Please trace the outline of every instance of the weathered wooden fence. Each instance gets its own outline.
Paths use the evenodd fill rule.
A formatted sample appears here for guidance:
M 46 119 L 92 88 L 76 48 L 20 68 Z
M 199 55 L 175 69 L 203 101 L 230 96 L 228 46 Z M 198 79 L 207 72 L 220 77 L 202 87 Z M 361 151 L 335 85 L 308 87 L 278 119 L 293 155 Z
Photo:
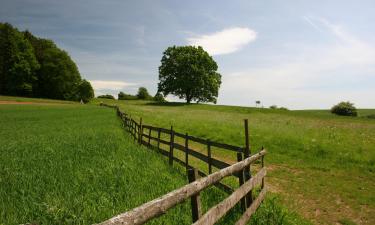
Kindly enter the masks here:
M 116 106 L 108 105 L 101 103 L 101 105 L 117 109 L 117 114 L 122 120 L 124 128 L 129 131 L 135 141 L 150 148 L 154 149 L 169 158 L 170 165 L 175 161 L 186 167 L 190 184 L 169 193 L 159 198 L 144 204 L 132 210 L 119 215 L 101 223 L 102 225 L 117 224 L 142 224 L 154 218 L 163 214 L 169 209 L 191 197 L 192 212 L 192 216 L 194 224 L 213 224 L 217 221 L 239 202 L 244 213 L 241 218 L 236 224 L 245 224 L 256 210 L 265 196 L 266 189 L 264 183 L 264 178 L 266 174 L 266 169 L 264 166 L 264 158 L 266 151 L 263 147 L 260 152 L 250 156 L 250 150 L 247 119 L 244 121 L 245 133 L 245 147 L 240 147 L 208 140 L 175 132 L 172 127 L 168 129 L 142 124 L 142 118 L 137 122 L 127 114 L 123 112 Z M 202 216 L 200 206 L 199 193 L 206 188 L 214 185 L 230 194 L 228 198 L 212 208 Z M 215 147 L 231 151 L 237 155 L 237 163 L 231 165 L 228 163 L 212 157 L 211 148 Z M 192 167 L 189 163 L 189 156 L 192 156 L 201 161 L 207 164 L 208 176 L 202 171 Z M 235 190 L 231 187 L 220 182 L 224 178 L 230 176 L 235 176 L 238 180 L 239 184 L 239 188 Z M 261 169 L 251 178 L 250 165 L 257 160 L 261 160 Z M 191 148 L 190 142 L 195 142 L 206 146 L 207 154 L 204 154 Z M 261 184 L 261 192 L 254 201 L 252 191 L 255 186 Z M 179 150 L 185 154 L 185 161 L 174 156 L 174 150 Z M 179 137 L 184 139 L 184 144 L 175 142 L 175 137 Z M 162 148 L 161 145 L 167 146 L 169 151 Z M 212 167 L 220 170 L 213 172 Z

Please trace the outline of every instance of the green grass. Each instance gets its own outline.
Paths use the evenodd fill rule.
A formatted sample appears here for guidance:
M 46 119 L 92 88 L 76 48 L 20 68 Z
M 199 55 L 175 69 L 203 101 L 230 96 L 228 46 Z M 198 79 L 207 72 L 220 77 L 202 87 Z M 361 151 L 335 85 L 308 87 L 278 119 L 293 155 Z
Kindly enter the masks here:
M 71 105 L 57 105 L 0 105 L 0 224 L 22 224 L 26 223 L 41 224 L 89 224 L 99 222 L 147 202 L 181 186 L 187 183 L 184 168 L 178 166 L 170 167 L 165 157 L 134 143 L 132 138 L 122 129 L 113 109 L 101 107 L 75 104 Z M 266 218 L 266 213 L 275 211 L 283 217 L 283 224 L 300 224 L 305 222 L 301 218 L 282 209 L 280 205 L 272 203 L 272 199 L 264 204 L 260 211 L 253 219 L 252 224 L 268 224 L 279 217 Z M 189 200 L 170 210 L 167 214 L 150 222 L 149 224 L 186 224 L 191 223 Z M 213 186 L 201 193 L 202 201 L 204 211 L 223 200 L 227 195 Z M 219 224 L 228 224 L 239 218 L 238 207 L 221 220 Z M 38 102 L 37 98 L 26 101 Z
M 371 109 L 359 110 L 359 117 L 355 118 L 332 115 L 328 110 L 289 111 L 228 106 L 219 106 L 195 104 L 188 105 L 177 103 L 172 103 L 159 105 L 144 101 L 104 101 L 113 104 L 117 104 L 126 112 L 130 114 L 136 119 L 143 118 L 143 123 L 167 128 L 172 125 L 176 131 L 221 142 L 243 146 L 244 138 L 243 119 L 248 118 L 250 127 L 250 138 L 253 152 L 257 151 L 263 146 L 270 151 L 265 161 L 270 170 L 268 181 L 273 191 L 279 193 L 289 209 L 296 210 L 305 217 L 317 223 L 329 224 L 336 223 L 344 217 L 361 224 L 374 224 L 375 200 L 375 120 L 366 118 L 367 115 L 374 114 L 375 110 Z M 234 154 L 216 150 L 212 153 L 217 157 L 230 161 L 236 160 Z M 94 105 L 103 100 L 95 100 Z

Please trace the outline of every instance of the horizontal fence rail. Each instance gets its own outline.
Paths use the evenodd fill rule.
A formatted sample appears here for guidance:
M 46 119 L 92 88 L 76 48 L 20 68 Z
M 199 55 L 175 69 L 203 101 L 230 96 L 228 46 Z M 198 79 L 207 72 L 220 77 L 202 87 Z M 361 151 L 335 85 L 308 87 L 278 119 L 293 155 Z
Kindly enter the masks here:
M 244 120 L 245 136 L 245 147 L 240 147 L 228 144 L 215 142 L 210 140 L 175 132 L 172 127 L 169 129 L 147 125 L 142 123 L 142 118 L 138 121 L 134 120 L 131 116 L 121 111 L 118 106 L 109 105 L 102 103 L 99 105 L 110 107 L 116 109 L 117 114 L 121 119 L 124 128 L 129 132 L 136 142 L 155 150 L 168 158 L 171 165 L 175 162 L 179 163 L 187 169 L 190 184 L 169 193 L 161 197 L 101 223 L 101 225 L 120 224 L 142 224 L 152 219 L 165 213 L 169 209 L 191 197 L 192 216 L 194 224 L 214 224 L 239 202 L 243 213 L 242 217 L 238 220 L 236 224 L 246 224 L 250 217 L 256 210 L 264 199 L 266 191 L 264 183 L 264 178 L 266 175 L 266 169 L 264 166 L 264 156 L 267 152 L 263 149 L 258 153 L 251 156 L 249 142 L 248 121 Z M 230 194 L 225 200 L 210 209 L 202 216 L 200 202 L 199 193 L 204 189 L 213 185 Z M 212 147 L 223 149 L 236 154 L 237 158 L 237 163 L 231 165 L 212 156 Z M 222 179 L 229 176 L 234 176 L 239 181 L 239 188 L 235 190 L 231 187 L 221 182 Z M 207 166 L 208 174 L 192 166 L 189 162 L 191 160 L 190 156 L 208 165 Z M 261 158 L 261 169 L 251 178 L 250 164 Z M 259 184 L 261 185 L 261 192 L 255 200 L 251 191 Z M 206 147 L 206 152 L 198 151 L 193 148 L 195 142 Z M 180 157 L 175 156 L 177 150 L 180 152 Z M 181 157 L 181 152 L 185 156 L 183 160 Z M 215 167 L 218 171 L 212 172 Z M 176 138 L 183 139 L 178 142 Z

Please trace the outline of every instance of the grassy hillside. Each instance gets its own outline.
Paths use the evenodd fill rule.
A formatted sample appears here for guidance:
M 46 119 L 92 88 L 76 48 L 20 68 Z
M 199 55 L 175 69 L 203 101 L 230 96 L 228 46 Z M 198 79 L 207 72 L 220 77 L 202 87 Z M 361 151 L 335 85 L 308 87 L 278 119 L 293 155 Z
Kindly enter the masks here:
M 253 152 L 264 146 L 270 151 L 266 161 L 271 170 L 269 181 L 274 192 L 280 193 L 288 207 L 296 210 L 309 219 L 317 223 L 326 224 L 351 221 L 360 224 L 374 224 L 375 200 L 375 119 L 365 119 L 365 115 L 374 114 L 375 110 L 360 110 L 359 114 L 364 117 L 354 118 L 335 116 L 324 110 L 296 111 L 289 111 L 240 107 L 203 105 L 194 104 L 190 105 L 175 103 L 160 105 L 142 101 L 109 101 L 100 99 L 95 102 L 104 101 L 118 105 L 125 111 L 137 119 L 141 116 L 145 124 L 167 127 L 173 125 L 175 130 L 179 132 L 187 132 L 191 135 L 209 138 L 217 141 L 244 146 L 244 140 L 243 119 L 248 117 L 250 126 L 250 135 Z M 224 152 L 216 152 L 216 156 L 231 162 L 235 157 Z

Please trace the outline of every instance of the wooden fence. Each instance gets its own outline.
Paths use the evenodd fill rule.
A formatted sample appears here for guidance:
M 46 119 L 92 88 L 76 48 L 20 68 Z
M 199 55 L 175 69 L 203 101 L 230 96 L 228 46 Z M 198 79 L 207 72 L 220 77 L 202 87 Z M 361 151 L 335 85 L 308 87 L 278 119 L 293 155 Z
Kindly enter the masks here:
M 169 193 L 159 198 L 144 204 L 132 210 L 119 215 L 101 223 L 102 225 L 119 224 L 142 224 L 154 218 L 163 214 L 169 209 L 191 197 L 192 215 L 194 224 L 213 224 L 217 221 L 239 202 L 244 213 L 241 218 L 236 224 L 246 224 L 250 217 L 256 210 L 264 198 L 266 190 L 264 183 L 264 178 L 266 174 L 266 169 L 264 166 L 264 157 L 266 150 L 262 148 L 260 152 L 251 156 L 248 136 L 248 123 L 245 119 L 245 147 L 240 147 L 208 140 L 175 132 L 172 127 L 168 129 L 142 124 L 142 118 L 137 122 L 127 114 L 123 112 L 116 106 L 108 105 L 101 103 L 101 105 L 117 109 L 117 114 L 122 120 L 124 128 L 133 136 L 134 140 L 143 145 L 156 150 L 169 158 L 169 163 L 172 165 L 174 161 L 186 167 L 190 184 Z M 202 217 L 199 194 L 204 188 L 214 185 L 230 194 L 224 201 L 210 209 Z M 237 163 L 231 165 L 213 157 L 211 151 L 212 146 L 230 151 L 237 155 Z M 192 167 L 189 163 L 189 156 L 192 156 L 201 161 L 207 164 L 208 176 L 202 171 Z M 235 190 L 231 187 L 219 181 L 228 176 L 235 176 L 239 183 L 239 188 Z M 262 168 L 251 178 L 250 164 L 260 159 Z M 190 143 L 195 142 L 206 146 L 207 155 L 192 149 Z M 261 184 L 261 192 L 254 201 L 252 191 L 257 184 Z M 185 161 L 174 156 L 175 149 L 185 154 Z M 184 139 L 184 144 L 175 142 L 175 137 L 179 137 Z M 219 171 L 213 172 L 212 167 L 216 167 Z M 168 150 L 163 149 L 161 145 L 166 145 Z

